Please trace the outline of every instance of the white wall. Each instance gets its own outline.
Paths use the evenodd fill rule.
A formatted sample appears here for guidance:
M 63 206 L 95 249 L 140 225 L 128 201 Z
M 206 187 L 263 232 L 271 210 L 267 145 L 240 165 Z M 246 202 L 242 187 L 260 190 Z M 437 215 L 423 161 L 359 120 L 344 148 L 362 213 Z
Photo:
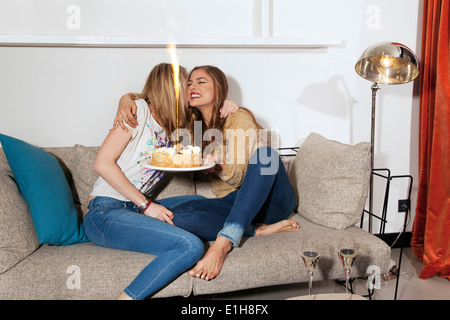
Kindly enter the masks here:
M 227 73 L 231 87 L 230 98 L 254 111 L 261 123 L 280 132 L 282 146 L 297 146 L 313 131 L 340 142 L 353 144 L 370 140 L 371 83 L 359 77 L 353 67 L 361 54 L 369 45 L 384 41 L 398 41 L 420 54 L 421 0 L 325 0 L 315 1 L 293 0 L 273 0 L 270 32 L 272 37 L 334 37 L 342 40 L 342 45 L 318 48 L 182 48 L 179 63 L 189 69 L 197 65 L 214 64 Z M 24 47 L 0 47 L 0 132 L 39 146 L 71 146 L 77 143 L 88 145 L 100 145 L 112 124 L 119 97 L 128 91 L 140 91 L 151 68 L 161 61 L 171 62 L 165 48 Z M 0 35 L 100 35 L 172 37 L 176 40 L 188 37 L 251 37 L 260 33 L 260 3 L 256 0 L 127 1 L 49 0 L 0 0 Z M 399 86 L 384 86 L 378 93 L 375 156 L 375 167 L 389 167 L 394 175 L 410 174 L 417 178 L 418 111 L 417 94 L 413 82 Z M 399 232 L 403 221 L 403 214 L 397 213 L 397 200 L 406 197 L 406 183 L 392 183 L 390 218 L 387 232 Z M 67 11 L 70 5 L 76 5 L 80 10 L 79 20 L 73 22 L 73 13 Z M 412 204 L 414 213 L 417 182 L 416 178 Z

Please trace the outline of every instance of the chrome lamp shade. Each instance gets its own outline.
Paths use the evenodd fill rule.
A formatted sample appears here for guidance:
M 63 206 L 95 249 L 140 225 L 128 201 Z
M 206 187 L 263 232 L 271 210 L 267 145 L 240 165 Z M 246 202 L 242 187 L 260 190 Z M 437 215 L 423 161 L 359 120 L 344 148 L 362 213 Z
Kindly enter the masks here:
M 383 42 L 371 46 L 364 51 L 355 66 L 356 72 L 362 77 L 373 82 L 385 84 L 403 84 L 413 80 L 419 75 L 418 63 L 417 58 L 411 50 L 405 46 L 399 43 L 387 42 Z

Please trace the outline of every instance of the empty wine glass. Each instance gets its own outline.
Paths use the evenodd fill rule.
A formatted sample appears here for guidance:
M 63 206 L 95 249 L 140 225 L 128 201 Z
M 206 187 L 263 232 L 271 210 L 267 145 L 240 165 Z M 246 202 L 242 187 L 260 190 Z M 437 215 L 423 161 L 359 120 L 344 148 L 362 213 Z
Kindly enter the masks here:
M 349 289 L 348 291 L 350 274 L 356 258 L 358 251 L 356 242 L 352 239 L 342 238 L 339 243 L 338 252 L 338 256 L 343 266 L 346 278 L 346 299 L 350 298 L 349 297 Z
M 302 259 L 304 263 L 308 273 L 309 279 L 309 294 L 311 297 L 312 281 L 313 276 L 318 260 L 319 262 L 320 255 L 319 255 L 317 246 L 317 242 L 310 238 L 306 238 L 303 240 L 302 251 Z

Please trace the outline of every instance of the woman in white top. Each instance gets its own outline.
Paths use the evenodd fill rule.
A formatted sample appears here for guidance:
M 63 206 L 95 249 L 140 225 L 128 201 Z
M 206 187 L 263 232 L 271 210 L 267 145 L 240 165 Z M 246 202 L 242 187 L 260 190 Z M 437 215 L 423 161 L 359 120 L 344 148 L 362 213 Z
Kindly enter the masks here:
M 136 115 L 139 125 L 135 128 L 125 131 L 118 127 L 112 129 L 102 144 L 94 163 L 94 170 L 100 176 L 96 182 L 88 200 L 87 211 L 84 216 L 83 223 L 88 239 L 98 245 L 114 248 L 143 252 L 157 256 L 138 275 L 119 297 L 119 299 L 144 299 L 162 288 L 191 267 L 200 259 L 204 251 L 203 243 L 198 237 L 173 225 L 171 207 L 184 201 L 195 199 L 197 196 L 176 197 L 153 202 L 150 197 L 155 186 L 161 180 L 163 173 L 143 167 L 141 161 L 148 158 L 158 146 L 169 146 L 171 134 L 176 129 L 176 103 L 174 91 L 172 65 L 163 63 L 158 65 L 151 71 L 139 100 L 136 101 L 137 110 Z M 187 74 L 184 68 L 180 68 L 181 93 L 180 97 L 179 124 L 184 125 L 185 119 L 184 107 L 186 79 Z

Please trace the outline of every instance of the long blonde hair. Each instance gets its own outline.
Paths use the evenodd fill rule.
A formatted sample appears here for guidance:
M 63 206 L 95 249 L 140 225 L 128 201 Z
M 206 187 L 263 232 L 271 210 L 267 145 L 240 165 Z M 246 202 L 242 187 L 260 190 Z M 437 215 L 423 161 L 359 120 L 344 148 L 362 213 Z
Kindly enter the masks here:
M 174 77 L 172 65 L 167 63 L 162 63 L 155 66 L 151 71 L 148 77 L 145 85 L 139 98 L 146 100 L 147 103 L 152 106 L 152 113 L 166 133 L 169 138 L 171 137 L 173 132 L 177 129 L 177 108 L 178 110 L 178 124 L 181 129 L 186 125 L 185 101 L 185 94 L 184 94 L 186 86 L 187 72 L 185 68 L 180 66 L 179 79 L 180 86 L 178 108 L 176 107 L 177 103 L 174 84 Z

